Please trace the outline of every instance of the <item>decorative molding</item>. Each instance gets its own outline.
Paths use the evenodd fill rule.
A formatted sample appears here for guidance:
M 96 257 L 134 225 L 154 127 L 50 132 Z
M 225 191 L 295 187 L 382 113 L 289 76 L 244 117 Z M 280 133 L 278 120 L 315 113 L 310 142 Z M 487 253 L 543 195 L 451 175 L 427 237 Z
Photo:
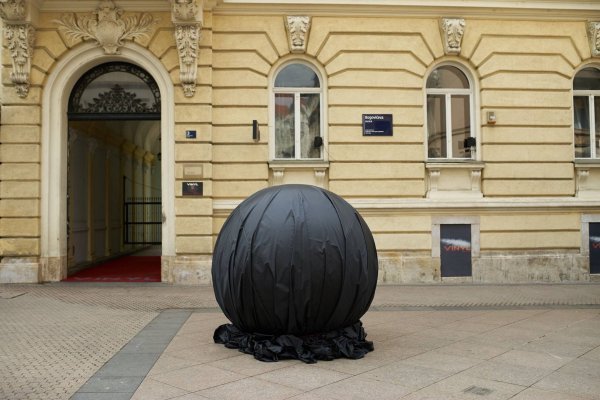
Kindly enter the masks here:
M 180 69 L 180 79 L 185 97 L 193 97 L 195 93 L 197 76 L 198 45 L 200 37 L 200 25 L 178 25 L 175 29 L 175 38 L 179 55 Z
M 316 186 L 324 188 L 327 169 L 327 168 L 323 167 L 325 168 L 315 168 L 314 170 Z
M 481 169 L 472 169 L 471 172 L 471 190 L 472 192 L 481 193 L 481 177 L 482 173 Z
M 429 170 L 429 191 L 427 192 L 434 192 L 438 191 L 439 184 L 439 180 L 441 173 L 442 172 L 438 169 L 433 169 Z
M 286 29 L 288 36 L 288 40 L 290 52 L 295 53 L 305 53 L 311 26 L 311 16 L 286 16 L 284 19 Z
M 440 27 L 443 39 L 444 51 L 446 55 L 456 55 L 460 54 L 461 48 L 461 44 L 465 29 L 465 20 L 461 18 L 442 18 L 440 21 Z
M 180 22 L 181 23 L 201 23 L 202 19 L 202 9 L 197 5 L 196 0 L 172 0 L 172 18 L 174 23 Z
M 26 4 L 24 0 L 0 0 L 0 16 L 4 21 L 9 22 L 24 22 L 26 17 Z
M 481 183 L 482 170 L 485 164 L 478 162 L 428 162 L 425 167 L 428 173 L 428 188 L 426 197 L 433 199 L 465 199 L 482 198 Z
M 18 24 L 13 24 L 7 23 L 4 27 L 4 36 L 7 41 L 7 45 L 12 61 L 12 70 L 10 73 L 10 79 L 15 84 L 17 93 L 19 97 L 24 98 L 28 95 L 30 84 L 29 80 L 31 68 L 31 60 L 33 51 L 33 47 L 35 39 L 35 31 L 32 25 L 28 23 Z
M 78 109 L 77 112 L 84 113 L 153 113 L 157 111 L 157 107 L 156 103 L 151 107 L 137 97 L 136 93 L 126 91 L 122 86 L 115 84 L 110 90 L 98 94 L 98 97 L 93 98 L 92 102 L 87 104 L 87 107 Z
M 72 90 L 72 94 L 69 100 L 68 112 L 73 114 L 110 113 L 116 114 L 133 113 L 161 114 L 161 94 L 157 84 L 150 74 L 137 66 L 131 64 L 120 62 L 110 62 L 99 65 L 85 73 L 78 81 Z M 119 85 L 116 84 L 107 91 L 100 93 L 89 102 L 82 103 L 82 99 L 89 85 L 101 76 L 112 72 L 124 72 L 135 76 L 144 82 L 152 94 L 151 104 L 147 104 L 138 99 L 136 93 L 127 91 Z M 126 107 L 119 103 L 121 100 Z
M 136 16 L 129 16 L 122 19 L 123 10 L 119 8 L 110 0 L 102 0 L 95 11 L 88 15 L 79 16 L 73 13 L 66 14 L 59 20 L 52 21 L 59 25 L 59 29 L 68 36 L 74 39 L 95 40 L 97 44 L 103 48 L 106 54 L 118 54 L 124 40 L 131 40 L 142 37 L 148 37 L 150 32 L 154 27 L 157 22 L 149 13 L 143 13 Z
M 194 96 L 196 87 L 198 50 L 203 19 L 202 8 L 196 4 L 196 0 L 171 0 L 172 4 L 172 21 L 175 26 L 175 31 L 174 33 L 178 51 L 180 66 L 180 79 L 185 97 L 190 97 Z
M 273 183 L 272 181 L 273 186 L 279 185 L 283 184 L 283 180 L 285 171 L 285 168 L 273 168 Z
M 591 21 L 587 23 L 587 29 L 588 35 L 591 54 L 594 57 L 600 57 L 600 22 L 595 22 Z
M 590 160 L 576 160 L 574 165 L 576 174 L 575 191 L 575 196 L 581 198 L 600 198 L 600 162 L 594 158 Z
M 51 12 L 55 13 L 66 12 L 79 12 L 83 13 L 92 11 L 97 8 L 98 0 L 79 0 L 75 1 L 71 0 L 34 0 L 41 2 L 39 7 L 41 12 Z M 119 5 L 124 9 L 134 12 L 168 12 L 170 9 L 169 3 L 164 0 L 146 0 L 142 1 L 138 0 L 119 0 Z
M 28 95 L 30 84 L 29 80 L 31 68 L 31 60 L 35 38 L 35 30 L 31 23 L 28 21 L 27 4 L 24 0 L 0 0 L 0 16 L 4 23 L 4 35 L 11 58 L 12 64 L 12 70 L 10 74 L 10 79 L 15 85 L 18 96 L 24 99 Z
M 522 20 L 543 20 L 547 21 L 570 20 L 586 21 L 597 16 L 600 11 L 600 3 L 596 0 L 572 0 L 568 1 L 550 0 L 526 0 L 522 1 L 500 0 L 383 0 L 292 0 L 284 1 L 262 0 L 219 0 L 213 12 L 220 14 L 237 15 L 277 15 L 295 13 L 310 14 L 338 18 L 348 16 L 391 17 L 389 16 L 409 18 L 417 17 L 438 18 L 443 15 L 458 15 L 462 17 L 515 19 Z

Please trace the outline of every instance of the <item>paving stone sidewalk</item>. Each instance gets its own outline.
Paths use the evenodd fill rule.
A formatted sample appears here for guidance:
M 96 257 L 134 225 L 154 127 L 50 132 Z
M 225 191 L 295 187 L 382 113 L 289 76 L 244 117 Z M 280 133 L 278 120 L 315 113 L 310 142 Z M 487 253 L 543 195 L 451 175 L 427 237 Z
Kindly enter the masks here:
M 0 285 L 0 399 L 68 399 L 76 393 L 73 399 L 205 399 L 349 399 L 353 398 L 462 399 L 563 399 L 600 399 L 600 284 L 520 285 L 415 285 L 379 287 L 371 310 L 363 319 L 370 339 L 375 342 L 376 351 L 359 361 L 338 360 L 309 366 L 292 361 L 270 364 L 260 363 L 247 356 L 212 343 L 212 330 L 225 320 L 216 305 L 211 287 L 187 287 L 158 284 L 61 284 L 39 285 Z M 125 379 L 131 371 L 118 372 L 119 360 L 147 368 L 144 373 Z

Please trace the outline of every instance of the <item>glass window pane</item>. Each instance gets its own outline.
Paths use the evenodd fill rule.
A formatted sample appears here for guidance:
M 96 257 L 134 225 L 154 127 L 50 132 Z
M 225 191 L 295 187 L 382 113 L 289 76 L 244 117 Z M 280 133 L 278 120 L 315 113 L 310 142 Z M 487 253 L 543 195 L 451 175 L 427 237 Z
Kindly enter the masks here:
M 470 88 L 469 82 L 465 74 L 458 68 L 451 66 L 441 66 L 433 71 L 428 77 L 426 87 L 429 88 L 455 88 L 466 89 Z
M 320 136 L 320 94 L 301 94 L 300 116 L 301 132 L 301 158 L 321 158 L 320 148 L 314 148 L 314 139 L 316 136 Z
M 600 69 L 590 67 L 583 69 L 578 73 L 576 75 L 574 79 L 574 90 L 600 90 Z
M 447 157 L 446 142 L 446 127 L 445 104 L 445 95 L 427 95 L 427 115 L 428 137 L 428 158 L 443 158 Z
M 464 147 L 464 141 L 466 138 L 471 136 L 470 125 L 470 96 L 466 95 L 451 95 L 451 114 L 452 136 L 452 157 L 457 158 L 470 158 L 471 154 Z
M 275 87 L 295 87 L 316 88 L 320 88 L 320 82 L 318 76 L 312 69 L 305 65 L 301 64 L 290 64 L 278 73 L 275 82 Z
M 595 96 L 594 98 L 595 126 L 595 138 L 596 154 L 596 158 L 600 157 L 600 96 Z
M 574 96 L 574 137 L 575 157 L 579 158 L 591 156 L 590 141 L 589 114 L 589 110 L 588 97 L 584 96 Z
M 275 158 L 295 158 L 295 121 L 294 114 L 295 110 L 294 101 L 294 94 L 275 94 Z

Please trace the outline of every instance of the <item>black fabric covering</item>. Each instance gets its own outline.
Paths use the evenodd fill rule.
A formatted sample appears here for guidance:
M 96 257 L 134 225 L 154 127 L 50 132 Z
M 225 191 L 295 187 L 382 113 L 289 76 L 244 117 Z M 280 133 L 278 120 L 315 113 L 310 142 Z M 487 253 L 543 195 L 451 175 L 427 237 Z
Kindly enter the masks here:
M 375 293 L 378 269 L 377 255 L 373 237 L 367 225 L 355 209 L 337 195 L 323 189 L 306 185 L 281 185 L 262 190 L 249 197 L 234 210 L 221 229 L 214 251 L 212 269 L 213 286 L 217 301 L 226 316 L 235 326 L 221 326 L 215 333 L 215 341 L 252 353 L 259 359 L 289 358 L 291 354 L 308 362 L 315 359 L 329 359 L 328 355 L 360 358 L 373 346 L 367 341 L 359 320 L 369 308 Z M 317 341 L 313 343 L 315 337 L 330 338 Z M 284 349 L 279 352 L 274 350 L 278 345 Z
M 365 340 L 366 334 L 360 321 L 351 326 L 326 333 L 301 337 L 293 335 L 279 335 L 251 334 L 243 332 L 231 324 L 222 325 L 214 332 L 214 341 L 224 345 L 229 348 L 234 348 L 247 354 L 251 354 L 260 361 L 271 362 L 286 359 L 297 359 L 307 363 L 314 363 L 318 360 L 330 361 L 336 358 L 360 359 L 368 352 L 373 350 L 373 343 Z

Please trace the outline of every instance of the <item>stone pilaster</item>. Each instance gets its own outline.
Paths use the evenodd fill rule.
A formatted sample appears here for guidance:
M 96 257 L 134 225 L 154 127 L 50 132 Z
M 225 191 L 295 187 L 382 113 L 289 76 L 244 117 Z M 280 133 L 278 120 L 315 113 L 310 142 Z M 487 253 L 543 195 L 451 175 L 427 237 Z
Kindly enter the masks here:
M 12 70 L 10 73 L 10 80 L 14 83 L 19 97 L 24 98 L 28 96 L 30 83 L 31 60 L 33 53 L 33 48 L 35 40 L 35 30 L 31 22 L 29 7 L 25 0 L 6 0 L 0 3 L 0 17 L 3 19 L 4 33 L 12 63 Z

